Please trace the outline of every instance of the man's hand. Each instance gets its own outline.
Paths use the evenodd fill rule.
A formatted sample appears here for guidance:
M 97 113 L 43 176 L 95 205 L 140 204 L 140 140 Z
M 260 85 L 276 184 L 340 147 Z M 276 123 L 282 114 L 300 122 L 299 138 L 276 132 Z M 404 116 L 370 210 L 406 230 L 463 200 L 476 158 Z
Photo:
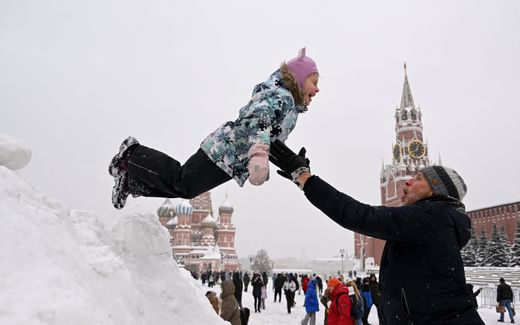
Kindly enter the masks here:
M 310 162 L 308 158 L 305 157 L 306 152 L 305 148 L 302 147 L 298 155 L 295 153 L 282 142 L 279 140 L 275 140 L 270 147 L 270 154 L 269 158 L 271 162 L 282 170 L 277 171 L 280 175 L 291 180 L 296 183 L 300 175 L 306 172 L 310 172 L 310 168 L 309 166 Z

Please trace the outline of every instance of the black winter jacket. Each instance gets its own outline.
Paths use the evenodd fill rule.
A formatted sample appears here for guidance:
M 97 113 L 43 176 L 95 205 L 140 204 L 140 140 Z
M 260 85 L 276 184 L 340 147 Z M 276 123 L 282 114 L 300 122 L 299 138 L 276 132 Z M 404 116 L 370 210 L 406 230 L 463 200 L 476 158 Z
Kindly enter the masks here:
M 343 227 L 365 235 L 386 240 L 380 268 L 380 303 L 384 319 L 382 324 L 411 324 L 410 318 L 414 325 L 429 324 L 484 324 L 477 312 L 472 295 L 466 289 L 465 276 L 460 250 L 469 241 L 471 222 L 464 212 L 462 203 L 445 197 L 434 197 L 419 201 L 409 206 L 396 207 L 374 206 L 363 204 L 337 190 L 316 176 L 311 176 L 304 185 L 304 192 L 310 202 L 337 223 Z
M 497 302 L 499 302 L 501 300 L 513 300 L 513 294 L 512 290 L 510 286 L 504 283 L 502 283 L 498 285 L 497 290 Z

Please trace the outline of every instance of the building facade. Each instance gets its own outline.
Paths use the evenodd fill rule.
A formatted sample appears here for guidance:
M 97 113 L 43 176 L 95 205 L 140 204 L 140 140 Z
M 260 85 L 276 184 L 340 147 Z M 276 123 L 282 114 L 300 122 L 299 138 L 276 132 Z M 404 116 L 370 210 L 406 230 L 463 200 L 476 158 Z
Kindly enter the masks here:
M 431 165 L 427 141 L 424 140 L 421 108 L 415 104 L 409 83 L 405 63 L 404 70 L 404 82 L 401 97 L 400 105 L 396 107 L 394 116 L 395 120 L 395 138 L 392 147 L 392 163 L 385 165 L 383 162 L 380 174 L 381 205 L 396 207 L 401 205 L 400 199 L 403 194 L 403 188 L 406 182 L 423 167 Z M 355 257 L 361 260 L 361 265 L 365 266 L 365 260 L 369 257 L 373 257 L 376 265 L 380 265 L 382 253 L 384 247 L 385 241 L 355 233 Z
M 484 229 L 488 239 L 491 239 L 492 234 L 493 224 L 496 224 L 498 229 L 503 227 L 507 236 L 508 241 L 510 245 L 513 244 L 515 233 L 517 228 L 517 224 L 520 220 L 520 201 L 503 204 L 474 210 L 467 212 L 472 222 L 472 226 L 477 237 L 479 237 Z
M 190 200 L 183 200 L 175 207 L 168 198 L 157 211 L 161 224 L 167 228 L 170 234 L 173 256 L 179 265 L 183 265 L 187 270 L 200 272 L 210 270 L 219 271 L 223 270 L 234 271 L 240 269 L 235 248 L 235 239 L 236 229 L 231 220 L 234 209 L 227 195 L 218 210 L 219 216 L 214 218 L 210 192 L 206 192 Z

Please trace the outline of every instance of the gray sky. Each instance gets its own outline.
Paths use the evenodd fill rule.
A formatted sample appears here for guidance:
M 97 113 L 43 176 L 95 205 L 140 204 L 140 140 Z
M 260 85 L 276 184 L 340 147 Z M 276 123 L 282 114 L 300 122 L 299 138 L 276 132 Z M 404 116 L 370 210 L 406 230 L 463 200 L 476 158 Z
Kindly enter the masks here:
M 366 203 L 380 204 L 379 176 L 382 159 L 389 164 L 394 137 L 394 110 L 400 101 L 405 60 L 414 100 L 422 109 L 425 135 L 433 161 L 441 154 L 443 164 L 455 168 L 465 179 L 469 189 L 465 200 L 468 210 L 520 199 L 519 145 L 520 99 L 520 1 L 323 1 L 130 1 L 116 0 L 68 1 L 9 0 L 0 2 L 0 132 L 25 139 L 33 149 L 33 161 L 19 173 L 40 190 L 74 208 L 93 210 L 107 223 L 126 213 L 137 211 L 155 211 L 164 199 L 131 199 L 123 211 L 113 209 L 110 199 L 113 182 L 106 167 L 124 137 L 132 134 L 144 144 L 165 152 L 183 162 L 196 151 L 202 140 L 223 122 L 237 118 L 239 108 L 248 102 L 254 84 L 265 80 L 284 60 L 294 57 L 302 45 L 319 66 L 321 90 L 307 113 L 301 116 L 287 143 L 295 149 L 305 145 L 313 171 L 339 189 Z M 294 185 L 273 173 L 270 181 L 259 188 L 247 184 L 242 190 L 232 181 L 212 191 L 215 210 L 228 191 L 235 206 L 234 223 L 237 227 L 237 251 L 242 257 L 264 247 L 272 257 L 293 256 L 307 258 L 336 255 L 341 247 L 353 251 L 353 233 L 339 227 L 313 207 Z

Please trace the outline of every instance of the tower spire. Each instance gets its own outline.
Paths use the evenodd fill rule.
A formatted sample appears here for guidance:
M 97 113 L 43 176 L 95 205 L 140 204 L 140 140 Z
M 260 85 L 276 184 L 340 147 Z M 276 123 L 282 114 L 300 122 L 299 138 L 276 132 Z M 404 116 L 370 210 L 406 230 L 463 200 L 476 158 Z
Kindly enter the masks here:
M 405 62 L 404 64 L 404 69 L 405 75 L 403 87 L 402 96 L 400 107 L 402 109 L 408 107 L 416 108 L 415 107 L 415 106 L 413 98 L 408 80 L 407 73 L 407 67 Z

